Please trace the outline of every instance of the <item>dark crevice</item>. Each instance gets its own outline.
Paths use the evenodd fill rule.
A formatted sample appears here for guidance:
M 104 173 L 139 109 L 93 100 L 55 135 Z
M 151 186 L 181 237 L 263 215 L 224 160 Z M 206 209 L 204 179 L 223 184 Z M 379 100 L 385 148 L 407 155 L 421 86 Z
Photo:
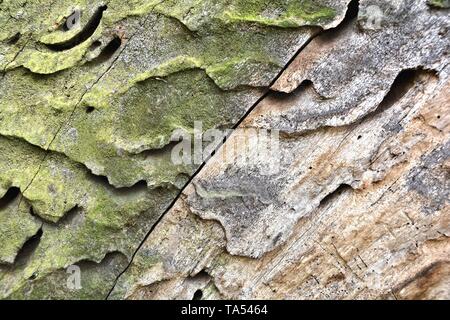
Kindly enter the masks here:
M 70 49 L 82 43 L 91 37 L 96 30 L 99 25 L 103 15 L 103 12 L 107 9 L 106 5 L 98 8 L 91 18 L 81 31 L 72 38 L 62 42 L 58 43 L 50 44 L 45 44 L 49 49 L 55 51 L 62 51 Z
M 0 210 L 4 209 L 6 207 L 13 201 L 17 198 L 20 193 L 20 189 L 16 187 L 10 187 L 7 192 L 0 200 Z
M 348 5 L 347 11 L 343 20 L 337 27 L 322 31 L 317 37 L 313 37 L 311 41 L 317 38 L 324 42 L 331 42 L 339 37 L 340 33 L 346 30 L 347 26 L 355 23 L 358 15 L 359 9 L 359 0 L 352 0 Z M 294 100 L 307 91 L 312 94 L 316 96 L 317 99 L 328 99 L 322 96 L 315 90 L 314 85 L 312 81 L 308 79 L 304 79 L 297 88 L 290 92 L 282 92 L 271 90 L 269 97 L 273 98 L 281 102 L 285 101 L 287 103 L 290 101 Z
M 21 34 L 22 33 L 18 32 L 17 33 L 12 36 L 12 37 L 7 40 L 7 44 L 9 45 L 13 45 L 17 43 L 20 39 L 21 38 Z
M 89 48 L 89 50 L 93 51 L 94 50 L 98 48 L 102 45 L 102 42 L 98 40 L 97 40 L 93 42 Z
M 125 254 L 119 251 L 113 251 L 106 253 L 106 254 L 101 261 L 97 262 L 89 259 L 83 259 L 73 264 L 76 265 L 81 269 L 85 271 L 91 269 L 95 269 L 99 267 L 100 266 L 105 266 L 110 264 L 114 262 L 118 263 L 119 260 L 126 262 L 127 258 Z
M 196 274 L 189 277 L 191 279 L 197 279 L 195 280 L 204 279 L 211 279 L 211 276 L 204 270 L 199 271 L 201 272 L 196 273 Z
M 301 95 L 306 94 L 313 96 L 318 100 L 326 100 L 327 98 L 320 95 L 314 87 L 314 85 L 312 81 L 306 79 L 301 82 L 292 92 L 284 92 L 271 90 L 268 96 L 268 98 L 276 100 L 279 104 L 293 104 Z
M 205 270 L 201 270 L 201 271 L 194 275 L 187 278 L 187 280 L 194 281 L 206 282 L 210 282 L 212 278 L 211 277 Z M 201 300 L 203 296 L 203 290 L 201 289 L 197 289 L 193 295 L 192 300 Z
M 163 15 L 164 17 L 169 19 L 174 22 L 177 26 L 174 28 L 182 29 L 179 31 L 182 31 L 185 36 L 193 38 L 197 38 L 199 37 L 197 31 L 193 30 L 192 30 L 182 21 L 183 19 L 176 18 L 175 16 L 169 16 Z
M 348 4 L 346 13 L 344 19 L 341 23 L 337 28 L 342 26 L 352 21 L 358 17 L 359 11 L 359 0 L 353 0 Z
M 90 180 L 98 184 L 102 185 L 105 189 L 109 190 L 114 193 L 118 196 L 121 196 L 133 193 L 144 192 L 147 190 L 148 186 L 146 181 L 145 180 L 141 180 L 130 186 L 118 187 L 113 186 L 110 182 L 109 183 L 108 177 L 101 175 L 96 175 L 92 173 L 90 175 Z
M 113 55 L 120 47 L 122 45 L 122 41 L 120 37 L 116 36 L 102 49 L 102 50 L 100 54 L 97 57 L 90 61 L 90 63 L 102 63 L 110 59 Z
M 307 40 L 290 59 L 272 80 L 270 84 L 265 88 L 261 95 L 250 107 L 246 112 L 229 131 L 223 142 L 217 146 L 215 150 L 218 150 L 226 142 L 228 138 L 254 110 L 262 101 L 268 97 L 271 91 L 270 89 L 297 57 L 311 42 L 315 38 L 326 31 L 322 31 L 316 33 Z M 134 252 L 127 266 L 118 276 L 115 280 L 109 292 L 105 298 L 108 299 L 112 293 L 119 279 L 130 267 L 137 253 L 144 244 L 152 232 L 157 227 L 164 217 L 172 208 L 182 195 L 184 191 L 204 167 L 212 156 L 208 156 L 191 176 L 181 189 L 177 196 L 172 201 L 148 231 Z M 359 8 L 359 1 L 355 0 L 352 0 L 348 6 L 346 17 L 340 25 L 346 21 L 347 15 L 353 16 L 354 12 L 354 7 Z M 212 152 L 213 155 L 216 152 Z
M 103 175 L 98 175 L 91 173 L 90 176 L 90 180 L 94 182 L 103 186 L 108 189 L 111 188 L 112 188 L 112 186 L 109 181 L 107 177 Z
M 332 201 L 338 197 L 343 193 L 348 190 L 353 190 L 351 186 L 347 184 L 340 184 L 334 191 L 330 193 L 321 200 L 319 204 L 319 207 L 327 207 Z
M 414 69 L 406 69 L 401 71 L 397 76 L 393 82 L 389 90 L 386 94 L 383 99 L 375 110 L 365 115 L 359 119 L 358 123 L 362 123 L 379 115 L 391 108 L 394 104 L 401 100 L 420 80 L 420 78 L 427 75 L 432 76 L 438 77 L 437 72 L 433 70 L 427 70 L 419 67 Z
M 20 265 L 24 265 L 28 262 L 30 258 L 37 248 L 40 242 L 43 233 L 42 226 L 37 232 L 37 233 L 28 239 L 24 244 L 17 254 L 14 263 L 14 265 L 18 266 Z
M 33 217 L 38 218 L 36 219 L 41 219 L 41 217 L 36 214 L 32 206 L 30 204 L 29 210 L 29 214 Z
M 130 194 L 142 192 L 146 192 L 148 188 L 147 182 L 144 180 L 140 180 L 133 185 L 128 187 L 114 188 L 113 191 L 115 193 L 119 196 L 129 195 Z
M 181 140 L 177 141 L 171 141 L 167 144 L 160 148 L 156 148 L 152 149 L 144 150 L 140 152 L 136 153 L 137 154 L 145 158 L 152 157 L 158 157 L 166 155 L 171 153 L 172 149 L 179 144 Z
M 327 39 L 332 40 L 343 31 L 351 24 L 355 23 L 358 17 L 359 11 L 359 0 L 353 0 L 348 4 L 346 13 L 341 23 L 337 26 L 324 31 L 319 37 L 325 40 Z

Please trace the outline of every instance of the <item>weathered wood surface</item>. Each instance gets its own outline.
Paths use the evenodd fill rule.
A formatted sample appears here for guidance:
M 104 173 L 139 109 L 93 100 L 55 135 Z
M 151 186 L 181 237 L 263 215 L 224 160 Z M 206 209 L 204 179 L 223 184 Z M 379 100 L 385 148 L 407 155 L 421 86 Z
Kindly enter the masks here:
M 422 0 L 406 6 L 390 1 L 379 1 L 380 8 L 388 13 L 377 30 L 366 29 L 362 13 L 370 1 L 360 1 L 359 16 L 314 39 L 296 58 L 273 86 L 274 92 L 264 99 L 243 122 L 238 130 L 193 180 L 173 209 L 169 211 L 141 248 L 128 271 L 120 278 L 115 290 L 116 296 L 136 299 L 159 298 L 188 298 L 201 289 L 205 298 L 264 299 L 349 299 L 358 298 L 381 299 L 449 298 L 449 226 L 449 181 L 450 131 L 448 69 L 448 12 L 432 11 Z M 280 129 L 279 159 L 273 155 L 258 163 L 247 164 L 238 158 L 246 153 L 245 144 L 236 143 L 240 134 L 256 140 L 253 129 Z M 237 148 L 236 156 L 230 159 L 225 156 L 227 146 Z M 273 173 L 267 169 L 279 165 L 281 171 Z
M 450 209 L 449 17 L 448 0 L 272 1 L 269 9 L 262 1 L 133 1 L 22 1 L 1 1 L 0 7 L 0 298 L 30 298 L 189 299 L 200 296 L 205 299 L 450 299 Z M 193 178 L 200 164 L 178 165 L 171 160 L 171 133 L 177 128 L 193 133 L 195 121 L 201 121 L 204 129 L 238 127 Z M 73 265 L 80 267 L 82 288 L 67 287 L 67 268 Z M 63 21 L 81 7 L 81 26 L 66 31 Z M 270 151 L 252 162 L 247 158 L 261 142 Z M 260 139 L 267 129 L 275 135 Z

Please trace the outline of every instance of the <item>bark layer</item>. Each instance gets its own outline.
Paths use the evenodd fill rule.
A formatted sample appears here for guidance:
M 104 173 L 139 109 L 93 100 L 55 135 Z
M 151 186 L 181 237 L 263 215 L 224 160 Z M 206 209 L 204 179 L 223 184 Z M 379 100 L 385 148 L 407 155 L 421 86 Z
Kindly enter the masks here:
M 409 5 L 379 0 L 378 8 L 386 14 L 378 27 L 368 23 L 366 13 L 372 3 L 360 1 L 358 16 L 350 16 L 337 29 L 323 32 L 304 48 L 272 87 L 272 92 L 262 100 L 186 189 L 182 196 L 144 243 L 127 272 L 120 278 L 112 297 L 139 299 L 158 298 L 190 298 L 200 289 L 204 298 L 262 299 L 349 299 L 353 298 L 432 299 L 449 297 L 449 155 L 448 40 L 445 35 L 448 25 L 448 13 L 434 10 L 421 0 Z M 257 140 L 262 129 L 280 130 L 279 153 L 270 154 L 259 163 L 247 163 L 248 147 L 256 144 L 239 142 Z
M 319 1 L 151 1 L 64 1 L 1 1 L 0 6 L 0 195 L 0 298 L 97 298 L 132 299 L 190 298 L 281 299 L 337 299 L 360 298 L 426 299 L 449 298 L 449 195 L 450 191 L 449 38 L 450 19 L 446 1 L 403 0 Z M 193 136 L 197 120 L 204 128 L 236 129 L 198 172 L 199 164 L 173 163 L 171 135 L 178 128 Z M 67 286 L 68 269 L 72 264 L 81 269 L 81 288 Z M 250 163 L 247 158 L 261 144 L 270 150 Z M 268 130 L 279 135 L 263 135 Z

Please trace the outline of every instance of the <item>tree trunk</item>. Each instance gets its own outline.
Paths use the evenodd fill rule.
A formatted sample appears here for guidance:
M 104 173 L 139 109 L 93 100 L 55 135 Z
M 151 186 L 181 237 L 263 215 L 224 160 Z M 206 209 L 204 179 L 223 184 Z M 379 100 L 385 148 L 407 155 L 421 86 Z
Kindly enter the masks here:
M 267 7 L 264 1 L 245 2 L 239 1 L 135 1 L 131 5 L 113 0 L 88 2 L 0 1 L 0 70 L 0 298 L 130 299 L 450 299 L 450 198 L 449 3 L 441 0 L 275 1 Z M 189 139 L 184 145 L 174 140 L 174 136 Z M 211 137 L 221 137 L 204 149 Z

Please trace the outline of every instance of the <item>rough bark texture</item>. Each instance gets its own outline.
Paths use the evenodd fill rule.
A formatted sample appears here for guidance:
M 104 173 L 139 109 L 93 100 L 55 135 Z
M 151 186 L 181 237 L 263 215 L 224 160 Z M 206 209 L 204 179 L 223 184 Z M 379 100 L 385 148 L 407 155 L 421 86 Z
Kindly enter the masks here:
M 450 20 L 447 1 L 428 0 L 254 1 L 54 1 L 0 1 L 0 233 L 0 298 L 35 298 L 190 299 L 195 295 L 203 298 L 266 299 L 450 299 L 450 149 L 449 78 Z M 202 121 L 204 131 L 210 128 L 236 128 L 205 165 L 175 165 L 171 160 L 171 133 L 178 128 L 194 135 L 194 121 Z M 272 153 L 250 163 L 245 159 L 266 128 L 280 134 Z M 74 290 L 66 286 L 68 266 L 76 264 L 81 268 L 82 288 Z M 65 21 L 76 9 L 82 12 L 79 26 L 66 30 Z

